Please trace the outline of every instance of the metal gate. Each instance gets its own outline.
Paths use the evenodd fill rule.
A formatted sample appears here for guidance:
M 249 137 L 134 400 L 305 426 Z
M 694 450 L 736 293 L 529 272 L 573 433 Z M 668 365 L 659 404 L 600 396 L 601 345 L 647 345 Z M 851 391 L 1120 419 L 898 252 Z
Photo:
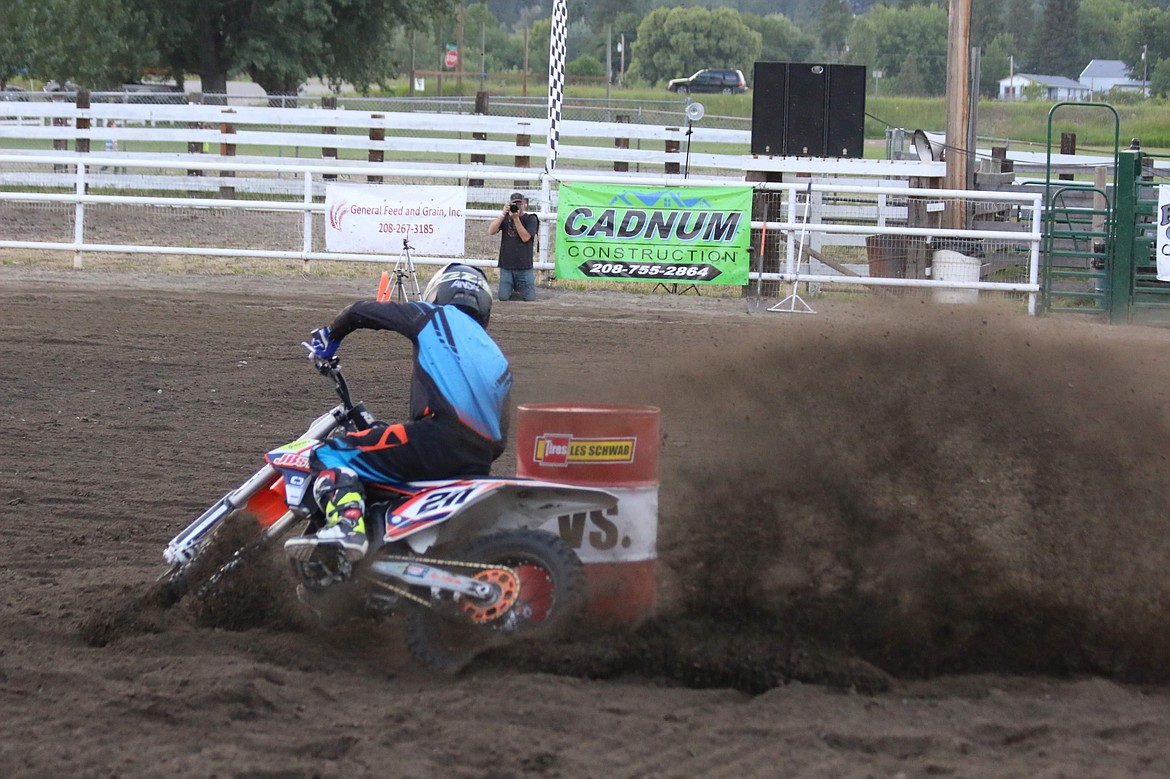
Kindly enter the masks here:
M 1108 314 L 1111 308 L 1110 257 L 1116 226 L 1115 205 L 1104 170 L 1092 183 L 1053 179 L 1052 152 L 1053 118 L 1061 108 L 1072 107 L 1102 108 L 1111 112 L 1114 120 L 1113 174 L 1117 179 L 1119 119 L 1115 109 L 1107 104 L 1063 102 L 1053 106 L 1048 116 L 1044 209 L 1044 236 L 1041 253 L 1042 292 L 1040 309 L 1046 313 Z M 1115 180 L 1112 192 L 1118 192 Z
M 1110 322 L 1170 325 L 1170 283 L 1158 281 L 1156 277 L 1156 245 L 1158 186 L 1152 173 L 1154 158 L 1166 159 L 1168 155 L 1152 155 L 1135 148 L 1121 154 L 1116 179 L 1116 228 L 1112 250 L 1111 287 L 1122 292 L 1112 296 L 1109 314 Z
M 1156 280 L 1156 243 L 1158 186 L 1152 173 L 1154 159 L 1170 157 L 1143 152 L 1136 138 L 1128 151 L 1118 149 L 1119 123 L 1115 109 L 1103 103 L 1059 103 L 1049 113 L 1048 139 L 1049 157 L 1045 181 L 1044 237 L 1041 260 L 1042 292 L 1040 310 L 1046 313 L 1083 313 L 1103 315 L 1111 323 L 1170 324 L 1170 283 Z M 1116 125 L 1112 183 L 1099 179 L 1093 183 L 1053 180 L 1051 162 L 1053 114 L 1063 106 L 1100 107 L 1111 111 Z

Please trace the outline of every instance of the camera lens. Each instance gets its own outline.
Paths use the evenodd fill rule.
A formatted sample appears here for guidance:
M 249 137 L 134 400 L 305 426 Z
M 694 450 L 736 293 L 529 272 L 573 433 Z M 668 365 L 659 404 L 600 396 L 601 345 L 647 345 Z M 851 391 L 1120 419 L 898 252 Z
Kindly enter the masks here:
M 513 202 L 509 206 L 509 210 L 513 213 L 517 213 L 518 211 L 518 204 Z

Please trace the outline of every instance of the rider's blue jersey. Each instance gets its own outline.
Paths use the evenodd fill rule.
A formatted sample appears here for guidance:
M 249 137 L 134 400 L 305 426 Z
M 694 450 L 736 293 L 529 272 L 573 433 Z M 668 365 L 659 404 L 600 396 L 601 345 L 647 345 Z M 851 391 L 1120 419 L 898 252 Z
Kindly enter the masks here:
M 409 338 L 414 343 L 414 369 L 411 388 L 410 417 L 416 420 L 428 416 L 453 419 L 501 447 L 507 434 L 509 394 L 513 379 L 506 358 L 485 330 L 471 317 L 454 306 L 438 306 L 423 302 L 408 303 L 359 301 L 346 308 L 329 327 L 331 336 L 341 338 L 358 328 L 393 330 Z

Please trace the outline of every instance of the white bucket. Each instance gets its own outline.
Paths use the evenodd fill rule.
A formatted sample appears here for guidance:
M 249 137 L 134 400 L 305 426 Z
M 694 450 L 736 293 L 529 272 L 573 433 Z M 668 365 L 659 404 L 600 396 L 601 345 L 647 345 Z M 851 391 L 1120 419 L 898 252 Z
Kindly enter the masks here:
M 937 281 L 962 282 L 980 282 L 981 263 L 979 259 L 970 257 L 954 250 L 938 250 L 933 253 L 932 266 L 932 278 Z M 935 302 L 955 304 L 977 303 L 979 298 L 979 289 L 934 289 Z

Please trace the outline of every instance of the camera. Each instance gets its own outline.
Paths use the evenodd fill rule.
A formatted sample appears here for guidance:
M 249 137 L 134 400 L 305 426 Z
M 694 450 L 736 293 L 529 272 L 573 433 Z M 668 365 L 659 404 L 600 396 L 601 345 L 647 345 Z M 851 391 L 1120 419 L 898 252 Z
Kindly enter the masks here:
M 509 211 L 512 213 L 518 213 L 519 203 L 514 201 L 509 204 Z

